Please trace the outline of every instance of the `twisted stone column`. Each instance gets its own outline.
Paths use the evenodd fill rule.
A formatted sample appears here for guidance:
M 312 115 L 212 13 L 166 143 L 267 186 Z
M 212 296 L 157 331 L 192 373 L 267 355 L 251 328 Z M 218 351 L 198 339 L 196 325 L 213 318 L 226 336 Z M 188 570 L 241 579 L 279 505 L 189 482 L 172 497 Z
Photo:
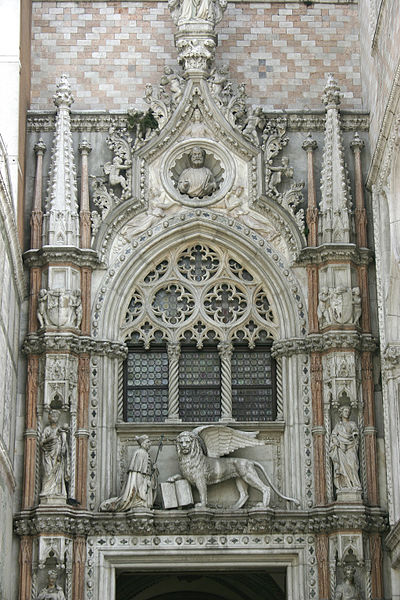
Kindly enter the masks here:
M 179 342 L 170 342 L 168 346 L 169 374 L 168 395 L 168 416 L 167 420 L 176 422 L 180 421 L 179 414 L 179 360 L 181 351 Z
M 221 361 L 221 421 L 233 421 L 232 412 L 232 396 L 231 373 L 231 360 L 233 349 L 231 342 L 220 342 L 218 348 Z

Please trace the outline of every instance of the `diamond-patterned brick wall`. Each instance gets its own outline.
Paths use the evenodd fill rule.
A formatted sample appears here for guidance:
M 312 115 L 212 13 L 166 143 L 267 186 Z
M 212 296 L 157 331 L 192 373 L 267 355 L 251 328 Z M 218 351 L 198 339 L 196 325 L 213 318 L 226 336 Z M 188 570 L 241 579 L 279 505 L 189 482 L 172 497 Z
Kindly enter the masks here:
M 55 82 L 64 71 L 69 75 L 75 98 L 74 109 L 125 109 L 130 105 L 141 104 L 146 82 L 158 85 L 164 65 L 177 66 L 173 37 L 175 29 L 166 2 L 43 2 L 33 1 L 32 85 L 32 109 L 54 108 L 51 99 L 55 89 Z M 266 3 L 229 3 L 223 19 L 217 27 L 219 38 L 216 65 L 228 64 L 232 81 L 246 82 L 246 89 L 251 102 L 269 109 L 321 108 L 320 98 L 328 72 L 334 71 L 344 94 L 343 107 L 362 109 L 360 82 L 359 29 L 357 5 L 317 4 L 307 7 L 302 2 L 282 4 Z

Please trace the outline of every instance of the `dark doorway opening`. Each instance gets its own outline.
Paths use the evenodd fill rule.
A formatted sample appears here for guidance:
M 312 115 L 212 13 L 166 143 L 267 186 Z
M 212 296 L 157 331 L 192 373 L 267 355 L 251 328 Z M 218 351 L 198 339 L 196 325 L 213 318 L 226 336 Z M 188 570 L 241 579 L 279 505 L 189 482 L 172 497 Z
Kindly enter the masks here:
M 286 570 L 282 568 L 270 568 L 266 570 L 239 570 L 236 566 L 234 571 L 207 571 L 166 573 L 160 572 L 133 572 L 121 571 L 117 572 L 116 587 L 116 600 L 261 600 L 286 600 Z

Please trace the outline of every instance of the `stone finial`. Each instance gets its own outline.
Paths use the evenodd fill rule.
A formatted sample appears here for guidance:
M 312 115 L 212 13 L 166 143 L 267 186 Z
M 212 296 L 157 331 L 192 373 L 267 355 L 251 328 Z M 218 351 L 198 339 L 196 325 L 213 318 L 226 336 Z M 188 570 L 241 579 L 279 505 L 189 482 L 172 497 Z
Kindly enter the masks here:
M 60 79 L 57 85 L 56 93 L 53 97 L 54 104 L 59 108 L 69 108 L 74 101 L 71 91 L 70 83 L 66 74 L 62 74 Z
M 73 101 L 68 80 L 64 74 L 57 86 L 57 91 L 54 97 L 54 101 L 57 107 L 54 139 L 52 148 L 47 199 L 44 220 L 43 244 L 47 245 L 64 246 L 79 246 L 79 219 L 78 214 L 76 173 L 72 139 L 69 107 Z
M 321 194 L 319 231 L 321 238 L 321 243 L 349 243 L 351 234 L 351 205 L 346 166 L 344 156 L 339 112 L 340 100 L 340 91 L 333 77 L 330 73 L 322 99 L 326 107 L 325 140 L 323 155 L 321 177 Z
M 305 151 L 310 152 L 311 152 L 317 148 L 318 146 L 317 142 L 312 137 L 311 132 L 309 132 L 307 136 L 302 145 L 302 147 Z
M 43 155 L 46 151 L 47 148 L 42 138 L 40 138 L 36 144 L 34 146 L 34 150 L 37 155 L 40 154 L 42 154 Z
M 321 99 L 327 110 L 331 108 L 337 108 L 340 106 L 342 94 L 336 80 L 334 78 L 332 73 L 329 73 L 326 85 Z
M 353 139 L 350 144 L 350 145 L 354 152 L 358 149 L 359 152 L 364 148 L 365 144 L 365 143 L 359 136 L 358 132 L 355 132 L 354 138 Z
M 92 151 L 92 147 L 90 143 L 89 143 L 87 139 L 83 139 L 80 144 L 78 149 L 81 154 L 88 154 Z

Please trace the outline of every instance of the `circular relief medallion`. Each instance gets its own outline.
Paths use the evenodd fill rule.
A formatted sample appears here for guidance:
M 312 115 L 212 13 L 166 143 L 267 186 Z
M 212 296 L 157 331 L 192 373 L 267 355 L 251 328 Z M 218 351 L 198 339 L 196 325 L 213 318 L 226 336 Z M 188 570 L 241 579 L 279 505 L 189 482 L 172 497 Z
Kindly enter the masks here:
M 232 188 L 235 172 L 235 166 L 231 157 L 224 149 L 220 148 L 213 142 L 202 138 L 186 141 L 175 148 L 166 158 L 163 164 L 161 175 L 163 185 L 175 200 L 187 206 L 198 207 L 207 206 L 217 202 Z

